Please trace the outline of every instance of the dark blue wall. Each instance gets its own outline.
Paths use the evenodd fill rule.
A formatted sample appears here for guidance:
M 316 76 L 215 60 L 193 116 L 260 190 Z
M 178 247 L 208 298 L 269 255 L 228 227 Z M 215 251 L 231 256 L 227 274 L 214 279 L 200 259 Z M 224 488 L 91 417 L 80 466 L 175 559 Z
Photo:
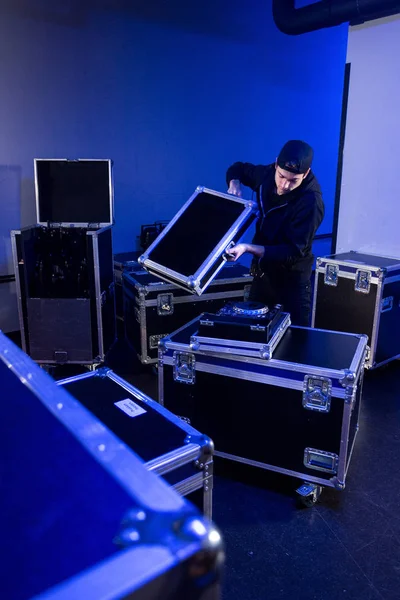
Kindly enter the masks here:
M 289 138 L 303 138 L 314 146 L 316 155 L 314 169 L 324 189 L 327 215 L 320 232 L 331 232 L 332 225 L 342 88 L 348 29 L 344 26 L 292 38 L 279 33 L 272 20 L 271 2 L 267 0 L 212 0 L 197 3 L 180 0 L 149 0 L 145 1 L 101 0 L 94 2 L 36 0 L 15 2 L 4 0 L 0 7 L 0 117 L 0 164 L 20 166 L 22 174 L 21 210 L 23 226 L 34 222 L 33 159 L 71 157 L 114 159 L 115 193 L 115 252 L 133 248 L 141 224 L 171 217 L 199 184 L 225 192 L 225 170 L 233 161 L 272 162 L 283 143 Z

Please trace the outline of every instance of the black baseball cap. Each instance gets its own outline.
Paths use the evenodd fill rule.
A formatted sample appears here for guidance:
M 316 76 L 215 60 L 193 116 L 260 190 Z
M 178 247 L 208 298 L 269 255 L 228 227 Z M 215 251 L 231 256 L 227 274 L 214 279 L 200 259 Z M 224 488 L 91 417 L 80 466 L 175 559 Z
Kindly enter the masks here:
M 277 160 L 278 166 L 283 169 L 296 174 L 305 174 L 311 166 L 314 153 L 310 145 L 300 140 L 290 140 L 284 145 L 279 154 Z

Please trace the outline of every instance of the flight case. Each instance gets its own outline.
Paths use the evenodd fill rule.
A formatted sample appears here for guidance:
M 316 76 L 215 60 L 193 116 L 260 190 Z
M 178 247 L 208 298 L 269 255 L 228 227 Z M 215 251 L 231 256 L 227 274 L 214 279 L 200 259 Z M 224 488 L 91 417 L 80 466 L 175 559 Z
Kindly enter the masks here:
M 248 296 L 251 286 L 252 278 L 247 267 L 236 263 L 227 263 L 210 284 L 206 292 L 199 296 L 194 295 L 175 285 L 166 282 L 144 271 L 123 274 L 123 285 L 125 330 L 126 338 L 137 353 L 140 361 L 144 364 L 156 363 L 158 359 L 158 343 L 160 339 L 183 325 L 204 311 L 214 312 L 221 308 L 227 302 L 234 299 L 243 300 Z
M 322 485 L 343 489 L 358 426 L 367 339 L 363 336 L 292 326 L 286 332 L 275 349 L 271 359 L 222 354 L 216 347 L 201 351 L 191 344 L 191 339 L 196 338 L 200 317 L 160 341 L 159 353 L 159 402 L 173 412 L 189 420 L 191 424 L 211 437 L 215 444 L 215 455 L 287 474 L 303 480 L 307 487 L 299 487 L 299 493 L 316 498 Z
M 227 249 L 238 243 L 247 230 L 258 217 L 258 208 L 255 202 L 199 186 L 188 200 L 139 259 L 139 263 L 150 273 L 191 293 L 201 295 L 213 280 L 229 258 L 226 253 Z
M 0 376 L 2 384 L 0 431 L 0 451 L 2 458 L 1 494 L 0 574 L 2 597 L 8 600 L 79 600 L 158 600 L 166 589 L 171 600 L 215 600 L 219 598 L 219 571 L 223 557 L 220 533 L 199 511 L 143 465 L 143 461 L 64 389 L 0 332 Z
M 207 517 L 211 519 L 212 513 L 213 467 L 213 443 L 207 436 L 203 436 L 186 422 L 179 418 L 107 368 L 102 368 L 95 371 L 72 377 L 57 382 L 92 413 L 143 460 L 146 468 L 162 476 L 182 495 L 190 495 L 202 509 Z M 200 494 L 194 494 L 198 489 Z
M 113 202 L 112 169 L 110 160 L 80 160 L 76 161 L 35 159 L 35 176 L 37 224 L 11 233 L 22 347 L 36 362 L 50 365 L 72 363 L 94 365 L 101 363 L 116 338 L 112 240 Z
M 315 284 L 313 302 L 312 327 L 366 334 L 368 338 L 369 350 L 365 368 L 374 368 L 400 357 L 400 259 L 370 255 L 352 251 L 317 259 Z

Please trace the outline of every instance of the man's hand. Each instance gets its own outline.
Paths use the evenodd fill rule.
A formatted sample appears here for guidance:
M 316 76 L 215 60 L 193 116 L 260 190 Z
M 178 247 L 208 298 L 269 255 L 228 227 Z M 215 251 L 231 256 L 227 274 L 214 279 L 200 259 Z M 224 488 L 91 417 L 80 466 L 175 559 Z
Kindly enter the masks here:
M 235 261 L 241 256 L 248 251 L 247 247 L 248 245 L 244 243 L 240 243 L 226 250 L 226 254 L 230 256 L 229 260 L 231 261 Z
M 230 257 L 229 260 L 231 261 L 235 261 L 246 252 L 249 253 L 258 258 L 262 258 L 264 256 L 265 250 L 264 246 L 242 243 L 240 243 L 226 250 L 226 254 Z
M 241 184 L 239 180 L 231 180 L 229 186 L 228 193 L 239 197 L 242 197 L 242 193 Z

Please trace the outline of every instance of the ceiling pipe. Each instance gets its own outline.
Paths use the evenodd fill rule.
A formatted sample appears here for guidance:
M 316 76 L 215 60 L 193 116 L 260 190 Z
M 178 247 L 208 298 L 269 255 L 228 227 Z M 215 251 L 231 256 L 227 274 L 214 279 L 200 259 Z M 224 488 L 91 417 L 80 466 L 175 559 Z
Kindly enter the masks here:
M 295 8 L 295 0 L 272 0 L 273 16 L 276 25 L 281 32 L 290 35 L 297 35 L 338 25 L 342 23 L 355 21 L 360 22 L 394 14 L 400 12 L 400 0 L 324 0 L 299 8 Z

